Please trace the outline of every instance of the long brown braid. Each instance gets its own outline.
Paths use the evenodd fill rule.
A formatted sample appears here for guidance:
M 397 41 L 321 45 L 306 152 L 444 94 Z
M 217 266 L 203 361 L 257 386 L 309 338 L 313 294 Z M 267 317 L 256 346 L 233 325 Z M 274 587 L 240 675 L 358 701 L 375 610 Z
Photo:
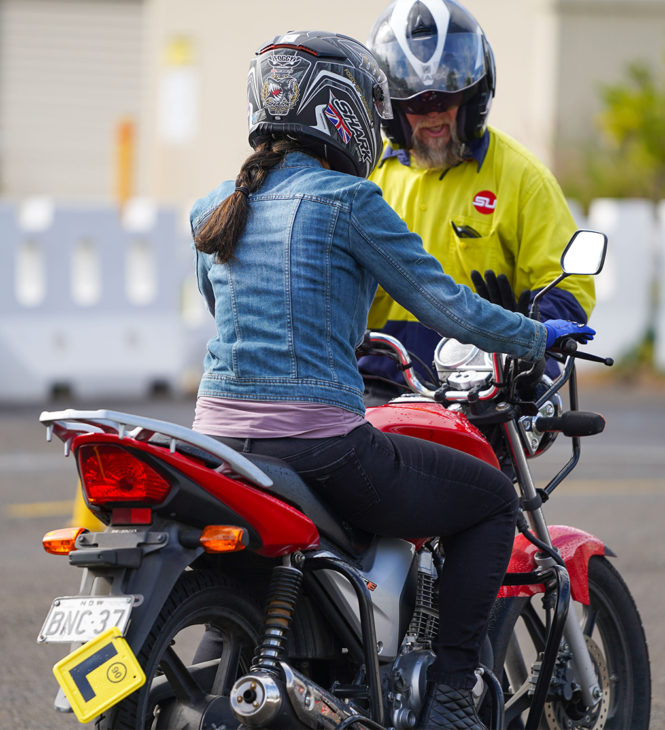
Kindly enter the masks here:
M 194 240 L 196 248 L 204 253 L 215 254 L 220 263 L 228 262 L 232 257 L 236 243 L 246 224 L 248 208 L 248 195 L 260 188 L 270 170 L 283 160 L 287 152 L 295 151 L 304 149 L 295 140 L 284 138 L 274 139 L 270 138 L 258 144 L 254 153 L 245 160 L 235 181 L 236 190 L 218 205 L 198 232 Z

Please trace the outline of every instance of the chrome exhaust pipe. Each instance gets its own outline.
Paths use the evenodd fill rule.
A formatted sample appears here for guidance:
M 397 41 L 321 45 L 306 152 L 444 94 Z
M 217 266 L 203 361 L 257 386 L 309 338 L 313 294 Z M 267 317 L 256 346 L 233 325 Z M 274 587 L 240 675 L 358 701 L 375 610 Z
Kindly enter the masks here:
M 284 678 L 283 682 L 270 672 L 259 670 L 244 676 L 237 680 L 231 691 L 231 708 L 237 719 L 249 728 L 271 727 L 292 730 L 296 727 L 294 720 L 301 726 L 315 730 L 334 730 L 344 721 L 354 716 L 358 718 L 358 722 L 354 724 L 354 730 L 370 730 L 363 724 L 360 714 L 349 705 L 317 685 L 284 662 L 279 663 Z
M 236 681 L 231 691 L 231 708 L 237 719 L 249 728 L 259 728 L 272 724 L 280 713 L 283 702 L 283 689 L 271 672 L 259 670 L 242 677 Z

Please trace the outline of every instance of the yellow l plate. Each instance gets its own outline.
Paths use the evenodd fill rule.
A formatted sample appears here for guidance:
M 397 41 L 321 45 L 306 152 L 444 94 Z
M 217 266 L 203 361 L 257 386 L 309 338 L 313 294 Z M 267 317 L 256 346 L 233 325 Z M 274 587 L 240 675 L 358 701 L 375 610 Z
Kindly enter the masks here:
M 53 672 L 71 705 L 76 716 L 81 723 L 88 722 L 123 699 L 145 683 L 146 677 L 133 652 L 117 627 L 112 627 L 59 661 L 53 668 Z

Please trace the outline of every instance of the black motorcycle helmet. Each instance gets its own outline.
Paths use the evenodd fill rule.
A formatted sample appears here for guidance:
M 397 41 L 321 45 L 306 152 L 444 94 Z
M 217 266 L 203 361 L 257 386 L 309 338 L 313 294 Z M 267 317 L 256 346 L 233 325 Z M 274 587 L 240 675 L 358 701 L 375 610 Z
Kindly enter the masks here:
M 393 0 L 376 21 L 370 34 L 369 47 L 387 75 L 393 107 L 394 117 L 384 123 L 384 131 L 396 147 L 409 147 L 411 143 L 411 128 L 405 116 L 406 111 L 415 114 L 458 106 L 457 133 L 463 143 L 483 136 L 495 89 L 495 64 L 492 50 L 480 26 L 470 13 L 453 0 Z
M 382 149 L 381 124 L 392 117 L 391 103 L 385 75 L 367 48 L 352 38 L 342 35 L 317 31 L 293 31 L 277 37 L 258 51 L 250 66 L 248 77 L 249 144 L 253 147 L 268 136 L 292 138 L 313 154 L 327 161 L 332 169 L 366 178 L 378 161 Z

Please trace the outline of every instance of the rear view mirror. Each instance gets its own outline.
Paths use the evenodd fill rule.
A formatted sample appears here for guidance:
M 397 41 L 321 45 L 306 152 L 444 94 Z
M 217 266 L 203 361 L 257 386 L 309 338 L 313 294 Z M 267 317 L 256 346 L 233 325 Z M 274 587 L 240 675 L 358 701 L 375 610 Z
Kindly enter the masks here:
M 604 263 L 607 245 L 607 237 L 603 233 L 587 230 L 578 230 L 571 238 L 564 251 L 561 258 L 561 266 L 566 275 L 596 275 L 601 271 Z
M 532 302 L 529 315 L 533 319 L 539 319 L 539 303 L 544 295 L 569 275 L 596 275 L 601 271 L 604 263 L 607 245 L 607 237 L 603 233 L 587 230 L 578 230 L 573 235 L 567 245 L 561 257 L 562 274 L 537 293 Z

